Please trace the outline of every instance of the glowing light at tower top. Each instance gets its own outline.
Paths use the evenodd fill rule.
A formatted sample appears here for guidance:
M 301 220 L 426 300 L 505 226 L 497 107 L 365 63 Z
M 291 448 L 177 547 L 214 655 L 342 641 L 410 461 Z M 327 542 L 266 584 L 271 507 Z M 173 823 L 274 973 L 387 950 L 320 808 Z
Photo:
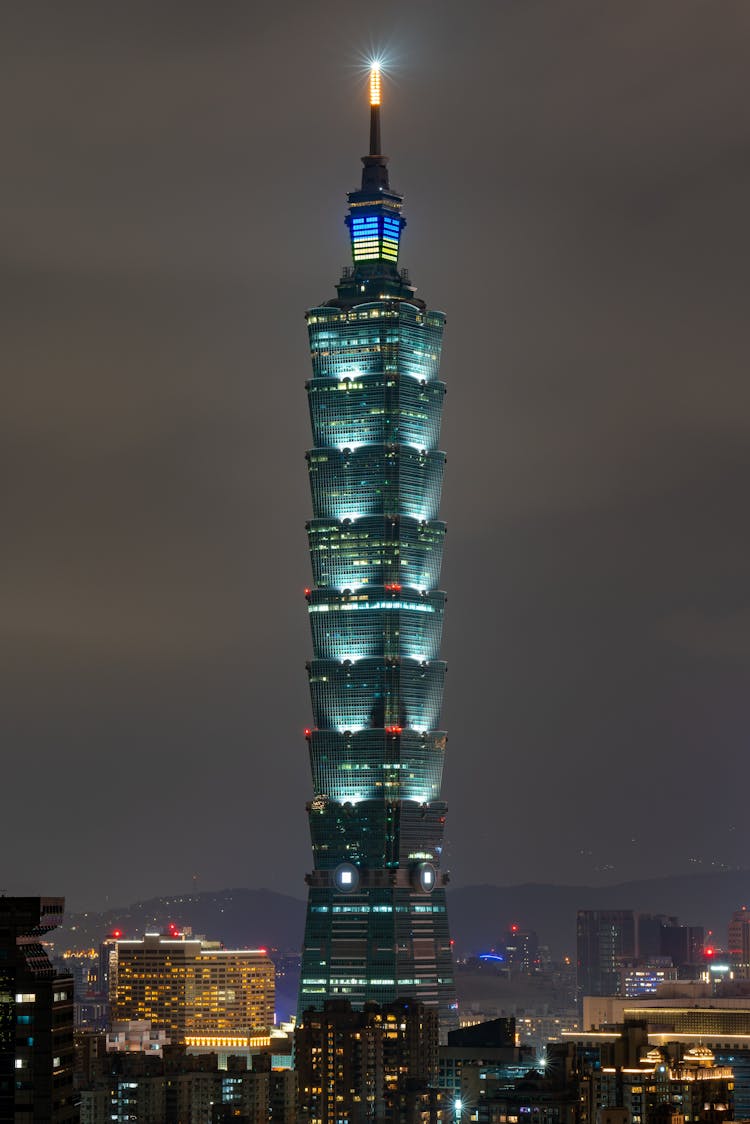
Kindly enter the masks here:
M 379 62 L 373 62 L 370 67 L 369 88 L 369 97 L 371 106 L 380 106 L 381 102 L 381 72 Z

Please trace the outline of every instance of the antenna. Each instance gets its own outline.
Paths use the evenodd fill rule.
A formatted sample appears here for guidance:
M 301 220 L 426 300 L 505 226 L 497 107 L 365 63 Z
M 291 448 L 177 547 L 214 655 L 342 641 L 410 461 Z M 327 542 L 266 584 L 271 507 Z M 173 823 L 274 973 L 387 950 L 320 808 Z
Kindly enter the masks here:
M 380 155 L 381 149 L 380 123 L 381 87 L 381 77 L 380 64 L 376 62 L 370 66 L 369 91 L 369 97 L 371 110 L 370 123 L 370 155 Z

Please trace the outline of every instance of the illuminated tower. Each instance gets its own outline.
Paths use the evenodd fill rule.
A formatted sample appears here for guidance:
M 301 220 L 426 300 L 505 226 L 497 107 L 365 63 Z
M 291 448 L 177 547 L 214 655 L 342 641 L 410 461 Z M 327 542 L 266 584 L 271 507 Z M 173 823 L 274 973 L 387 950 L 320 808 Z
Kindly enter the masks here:
M 391 189 L 380 141 L 380 72 L 374 67 L 370 77 L 370 153 L 363 158 L 362 187 L 348 196 L 353 267 L 345 268 L 334 299 L 307 312 L 313 375 L 307 383 L 314 447 L 307 453 L 314 518 L 307 524 L 314 584 L 307 594 L 314 658 L 308 665 L 314 724 L 307 732 L 314 796 L 308 807 L 313 852 L 298 1012 L 339 995 L 356 1005 L 408 995 L 438 1007 L 443 1028 L 455 1022 L 455 996 L 443 874 L 440 865 L 446 805 L 440 798 L 446 735 L 439 727 L 446 664 L 439 659 L 445 594 L 437 590 L 446 525 L 437 519 L 445 457 L 438 447 L 445 384 L 437 379 L 445 315 L 428 310 L 397 263 L 403 226 L 402 197 Z

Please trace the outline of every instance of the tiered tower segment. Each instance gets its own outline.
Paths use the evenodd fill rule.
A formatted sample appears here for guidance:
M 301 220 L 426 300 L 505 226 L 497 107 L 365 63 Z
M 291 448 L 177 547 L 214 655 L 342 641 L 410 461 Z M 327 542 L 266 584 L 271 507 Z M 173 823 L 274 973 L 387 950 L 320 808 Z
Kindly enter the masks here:
M 314 724 L 307 732 L 315 797 L 308 805 L 313 851 L 298 1013 L 338 995 L 357 1005 L 408 995 L 438 1007 L 444 1028 L 455 1023 L 455 998 L 445 890 L 446 876 L 440 868 L 446 805 L 440 798 L 446 735 L 439 727 L 446 664 L 439 658 L 445 595 L 437 589 L 446 527 L 438 518 L 445 454 L 438 449 L 445 384 L 437 379 L 445 315 L 428 310 L 397 263 L 403 227 L 402 197 L 390 188 L 386 157 L 380 153 L 380 72 L 376 66 L 370 75 L 370 152 L 363 160 L 362 188 L 348 195 L 353 266 L 345 269 L 334 299 L 307 312 L 313 375 L 307 383 L 314 447 L 307 453 L 314 518 L 307 524 L 314 586 L 306 591 L 315 657 L 308 665 Z

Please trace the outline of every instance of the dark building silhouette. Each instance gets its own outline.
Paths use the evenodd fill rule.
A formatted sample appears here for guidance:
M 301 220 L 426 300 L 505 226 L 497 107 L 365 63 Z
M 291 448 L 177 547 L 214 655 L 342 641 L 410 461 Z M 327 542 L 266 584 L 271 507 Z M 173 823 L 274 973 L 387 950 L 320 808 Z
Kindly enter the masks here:
M 61 1124 L 79 1119 L 73 1100 L 73 976 L 57 974 L 42 943 L 42 937 L 60 924 L 64 910 L 64 898 L 25 897 L 21 898 L 0 897 L 0 1122 L 12 1121 L 16 1124 Z
M 661 955 L 671 958 L 673 965 L 677 968 L 685 971 L 702 965 L 705 936 L 705 929 L 701 926 L 689 926 L 678 924 L 662 925 L 661 934 Z
M 637 957 L 640 962 L 653 961 L 667 956 L 676 968 L 686 970 L 702 963 L 705 934 L 702 926 L 685 926 L 674 916 L 639 914 L 637 920 Z
M 664 928 L 670 928 L 678 926 L 678 919 L 667 915 L 639 914 L 637 920 L 637 954 L 640 960 L 650 960 L 663 956 L 663 941 L 662 932 Z
M 515 1017 L 500 1017 L 495 1019 L 456 1029 L 448 1033 L 448 1047 L 481 1047 L 502 1048 L 515 1047 Z
M 308 668 L 314 722 L 307 731 L 314 795 L 308 806 L 314 865 L 310 875 L 298 1011 L 321 1007 L 326 999 L 343 996 L 356 1007 L 409 995 L 439 1009 L 444 1029 L 456 1024 L 455 993 L 441 856 L 447 807 L 440 796 L 446 739 L 440 719 L 446 664 L 439 658 L 445 597 L 438 587 L 446 525 L 438 519 L 445 454 L 438 448 L 445 385 L 438 377 L 445 314 L 428 309 L 398 265 L 403 199 L 389 185 L 387 158 L 380 153 L 380 74 L 374 69 L 371 82 L 371 139 L 359 189 L 348 195 L 353 266 L 345 268 L 334 299 L 306 313 L 313 373 L 307 387 L 314 446 L 307 454 L 314 512 L 308 528 L 314 587 L 306 591 L 314 654 Z
M 579 910 L 577 917 L 577 967 L 579 999 L 586 995 L 598 996 L 618 995 L 620 991 L 623 964 L 636 958 L 636 926 L 635 915 L 632 910 Z

